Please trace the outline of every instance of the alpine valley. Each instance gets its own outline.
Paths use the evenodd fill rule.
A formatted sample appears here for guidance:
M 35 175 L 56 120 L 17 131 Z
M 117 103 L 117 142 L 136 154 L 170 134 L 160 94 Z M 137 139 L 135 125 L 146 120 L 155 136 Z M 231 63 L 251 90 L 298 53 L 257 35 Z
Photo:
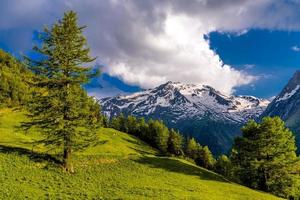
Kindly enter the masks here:
M 231 148 L 234 138 L 240 134 L 240 128 L 250 119 L 258 119 L 270 102 L 265 99 L 261 99 L 251 96 L 231 96 L 223 94 L 209 86 L 203 85 L 187 84 L 176 82 L 168 82 L 155 88 L 136 93 L 126 96 L 121 96 L 104 98 L 100 100 L 103 112 L 109 117 L 118 116 L 121 112 L 125 115 L 133 115 L 139 117 L 143 117 L 147 119 L 151 118 L 163 120 L 170 128 L 176 129 L 188 137 L 193 137 L 199 141 L 202 145 L 208 145 L 214 154 L 227 153 Z

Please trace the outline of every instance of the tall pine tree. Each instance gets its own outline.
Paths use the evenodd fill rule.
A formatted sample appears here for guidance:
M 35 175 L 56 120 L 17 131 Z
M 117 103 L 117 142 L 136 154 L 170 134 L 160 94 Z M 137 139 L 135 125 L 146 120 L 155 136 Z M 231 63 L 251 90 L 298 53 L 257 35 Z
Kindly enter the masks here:
M 35 86 L 39 88 L 39 92 L 35 94 L 33 101 L 29 106 L 31 121 L 27 123 L 24 123 L 24 127 L 29 128 L 34 127 L 38 128 L 45 137 L 40 142 L 61 150 L 63 155 L 63 165 L 66 171 L 72 172 L 73 170 L 71 159 L 72 152 L 78 150 L 83 149 L 93 144 L 96 140 L 96 131 L 101 123 L 100 108 L 97 102 L 92 98 L 87 96 L 81 85 L 89 81 L 89 79 L 97 74 L 90 67 L 84 66 L 89 63 L 95 60 L 89 56 L 89 49 L 87 46 L 86 40 L 82 33 L 84 28 L 77 25 L 77 16 L 75 12 L 71 11 L 64 14 L 63 19 L 54 24 L 50 29 L 46 28 L 40 35 L 41 45 L 33 47 L 33 50 L 41 56 L 36 60 L 25 58 L 26 62 L 29 67 L 37 76 L 35 82 Z
M 173 129 L 172 128 L 169 132 L 168 145 L 168 152 L 175 155 L 180 156 L 178 155 L 183 155 L 183 136 L 178 132 L 177 132 Z
M 278 117 L 271 118 L 270 116 L 263 119 L 261 125 L 252 120 L 242 128 L 243 136 L 236 139 L 232 153 L 232 160 L 237 170 L 238 177 L 240 178 L 241 182 L 248 186 L 258 189 L 273 193 L 279 196 L 286 197 L 297 195 L 300 195 L 295 193 L 295 189 L 300 186 L 295 186 L 295 180 L 291 172 L 297 160 L 296 153 L 295 139 L 291 131 L 286 128 L 284 122 Z

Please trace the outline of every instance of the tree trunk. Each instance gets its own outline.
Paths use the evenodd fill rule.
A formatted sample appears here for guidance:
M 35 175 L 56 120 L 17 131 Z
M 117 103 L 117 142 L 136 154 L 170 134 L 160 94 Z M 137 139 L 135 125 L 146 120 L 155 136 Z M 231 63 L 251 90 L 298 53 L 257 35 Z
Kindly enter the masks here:
M 70 146 L 66 146 L 68 147 L 65 147 L 64 151 L 63 160 L 63 166 L 66 172 L 74 173 L 74 169 L 72 164 L 71 161 L 71 157 L 72 151 Z

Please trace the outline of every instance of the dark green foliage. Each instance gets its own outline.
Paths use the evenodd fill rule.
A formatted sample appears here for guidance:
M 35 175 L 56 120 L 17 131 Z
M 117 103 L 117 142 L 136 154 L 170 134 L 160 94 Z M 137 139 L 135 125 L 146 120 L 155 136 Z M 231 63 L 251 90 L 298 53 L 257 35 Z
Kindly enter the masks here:
M 12 106 L 16 106 L 24 104 L 31 98 L 31 94 L 32 88 L 30 88 L 29 84 L 32 78 L 33 74 L 23 65 L 11 56 L 0 49 L 0 105 Z
M 111 119 L 109 124 L 109 128 L 110 127 L 117 130 L 121 130 L 120 127 L 120 118 L 119 117 L 115 117 Z
M 134 116 L 128 116 L 127 119 L 127 125 L 128 133 L 130 133 L 134 135 L 138 135 L 140 131 L 138 121 Z
M 174 155 L 179 156 L 184 154 L 182 148 L 183 150 L 183 136 L 178 132 L 173 129 L 171 129 L 169 133 L 168 144 L 168 152 Z
M 147 138 L 146 140 L 147 136 L 148 130 L 149 127 L 144 118 L 140 118 L 138 121 L 138 133 L 137 131 L 136 136 L 147 142 Z
M 118 130 L 135 135 L 142 139 L 154 147 L 160 150 L 163 154 L 167 153 L 168 144 L 169 132 L 168 128 L 164 125 L 162 121 L 155 120 L 151 120 L 151 119 L 146 123 L 144 119 L 142 118 L 139 120 L 132 116 L 125 117 L 123 114 L 120 115 L 111 119 L 110 126 L 111 127 Z
M 168 128 L 164 125 L 162 121 L 154 120 L 150 120 L 148 123 L 148 134 L 153 142 L 154 147 L 158 148 L 162 153 L 166 153 L 167 151 L 168 144 L 169 132 Z
M 238 176 L 241 182 L 248 186 L 275 194 L 282 197 L 297 196 L 295 188 L 299 188 L 300 187 L 295 185 L 295 180 L 293 176 L 290 172 L 293 171 L 293 167 L 297 159 L 295 151 L 296 152 L 295 139 L 291 131 L 286 128 L 284 122 L 278 117 L 271 118 L 270 116 L 263 119 L 261 124 L 251 121 L 242 128 L 243 136 L 235 140 L 235 142 L 232 154 L 232 161 L 236 168 Z
M 109 126 L 109 119 L 106 117 L 108 116 L 102 115 L 102 125 L 104 128 L 108 128 Z
M 225 154 L 229 152 L 233 144 L 234 138 L 242 134 L 240 130 L 241 126 L 235 123 L 230 123 L 209 118 L 211 116 L 207 116 L 200 118 L 185 118 L 178 120 L 175 124 L 168 121 L 168 117 L 157 116 L 158 119 L 163 119 L 168 127 L 173 128 L 179 131 L 183 136 L 188 137 L 192 137 L 202 145 L 207 145 L 214 155 L 217 156 L 221 154 Z
M 222 155 L 220 156 L 219 156 L 215 164 L 215 172 L 216 172 L 228 178 L 231 178 L 232 176 L 232 167 L 233 167 L 231 163 L 231 161 L 226 155 Z
M 116 117 L 113 117 L 109 123 L 112 128 L 125 132 L 129 133 L 138 137 L 149 144 L 153 147 L 157 148 L 162 154 L 166 155 L 185 156 L 195 161 L 197 165 L 201 166 L 208 169 L 213 169 L 215 162 L 216 162 L 211 152 L 207 146 L 203 147 L 193 138 L 187 140 L 177 131 L 173 129 L 169 130 L 162 121 L 150 119 L 147 123 L 144 118 L 137 119 L 136 117 L 132 116 L 125 117 L 124 115 L 120 115 Z
M 198 154 L 195 160 L 196 164 L 203 167 L 207 169 L 213 169 L 216 161 L 213 156 L 211 152 L 207 146 L 206 146 L 202 148 L 199 148 L 198 150 Z
M 99 104 L 92 98 L 87 96 L 86 92 L 82 89 L 81 85 L 89 80 L 89 78 L 96 74 L 92 72 L 91 68 L 84 65 L 94 60 L 89 57 L 89 50 L 86 46 L 86 40 L 82 34 L 83 27 L 78 27 L 76 13 L 71 11 L 65 14 L 62 20 L 57 23 L 50 29 L 46 29 L 40 35 L 42 43 L 41 47 L 34 47 L 34 50 L 41 55 L 41 59 L 37 60 L 26 59 L 29 67 L 37 76 L 35 82 L 35 86 L 39 88 L 39 92 L 35 94 L 33 101 L 28 107 L 30 112 L 31 122 L 23 124 L 25 128 L 37 127 L 45 137 L 41 142 L 46 145 L 58 147 L 63 151 L 63 158 L 64 166 L 67 171 L 73 171 L 70 161 L 70 157 L 73 151 L 83 149 L 93 144 L 96 140 L 96 132 L 102 122 Z
M 188 139 L 187 142 L 186 146 L 185 151 L 186 156 L 195 160 L 198 156 L 198 152 L 201 147 L 200 144 L 198 144 L 194 138 L 190 138 L 192 139 Z

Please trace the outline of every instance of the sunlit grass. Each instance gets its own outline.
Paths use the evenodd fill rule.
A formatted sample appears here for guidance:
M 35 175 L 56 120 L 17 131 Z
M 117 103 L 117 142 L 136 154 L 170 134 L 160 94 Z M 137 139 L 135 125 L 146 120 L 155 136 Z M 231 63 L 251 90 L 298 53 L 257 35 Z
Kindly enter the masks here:
M 29 142 L 34 140 L 38 133 L 25 135 L 14 128 L 25 118 L 22 112 L 7 109 L 0 111 L 0 189 L 0 199 L 115 199 L 210 199 L 242 199 L 265 200 L 278 198 L 271 195 L 253 190 L 227 181 L 220 176 L 182 159 L 155 156 L 158 152 L 136 138 L 127 134 L 111 129 L 103 128 L 99 130 L 99 145 L 78 153 L 74 156 L 75 174 L 66 174 L 53 159 L 42 154 L 43 148 L 34 148 L 34 152 L 29 144 L 24 145 L 24 141 Z

